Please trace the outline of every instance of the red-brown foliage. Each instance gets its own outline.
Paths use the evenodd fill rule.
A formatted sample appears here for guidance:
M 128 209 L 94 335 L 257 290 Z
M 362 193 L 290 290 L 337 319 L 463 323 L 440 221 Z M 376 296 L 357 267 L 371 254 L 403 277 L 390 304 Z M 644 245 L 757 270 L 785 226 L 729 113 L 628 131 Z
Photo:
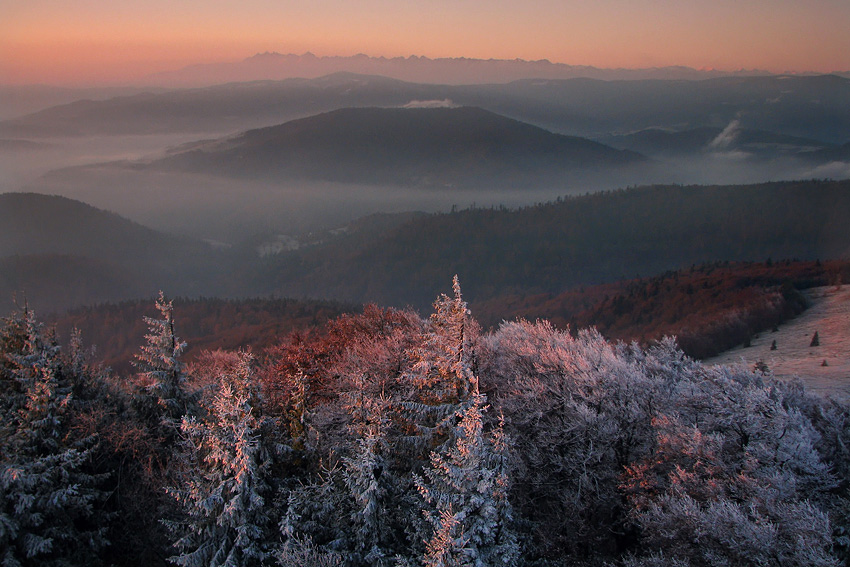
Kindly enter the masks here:
M 321 324 L 343 313 L 357 311 L 358 307 L 334 302 L 279 299 L 228 300 L 203 298 L 191 300 L 178 298 L 174 300 L 175 330 L 180 339 L 188 343 L 184 356 L 185 361 L 192 361 L 204 350 L 251 348 L 258 351 L 276 344 L 282 336 L 296 329 L 302 329 Z M 56 319 L 55 324 L 60 337 L 69 337 L 73 328 L 79 328 L 87 345 L 96 345 L 98 358 L 119 373 L 132 372 L 130 363 L 144 341 L 144 337 L 148 330 L 143 316 L 155 316 L 156 312 L 153 299 L 101 305 L 74 310 Z
M 850 263 L 843 261 L 818 262 L 770 261 L 763 263 L 721 263 L 702 265 L 653 277 L 565 291 L 560 294 L 543 294 L 525 297 L 509 296 L 473 305 L 472 310 L 485 325 L 494 325 L 502 318 L 549 319 L 556 327 L 578 329 L 593 326 L 609 339 L 631 341 L 647 344 L 666 335 L 675 335 L 686 354 L 698 358 L 707 357 L 742 343 L 754 333 L 769 329 L 798 314 L 806 307 L 799 290 L 815 286 L 835 285 L 850 278 Z

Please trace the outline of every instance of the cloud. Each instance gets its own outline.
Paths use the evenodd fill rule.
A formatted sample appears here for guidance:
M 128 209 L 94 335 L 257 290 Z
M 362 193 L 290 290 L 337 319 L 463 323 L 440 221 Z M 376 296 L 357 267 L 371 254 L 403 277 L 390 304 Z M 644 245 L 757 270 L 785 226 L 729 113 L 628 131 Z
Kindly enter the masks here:
M 806 178 L 827 179 L 835 179 L 837 180 L 850 178 L 850 162 L 836 161 L 821 165 L 805 172 L 802 176 Z
M 448 97 L 447 99 L 437 100 L 413 100 L 403 106 L 403 108 L 451 108 L 456 106 Z
M 731 146 L 737 138 L 740 130 L 740 120 L 734 119 L 724 128 L 722 132 L 715 137 L 708 145 L 709 149 L 714 150 L 722 150 Z

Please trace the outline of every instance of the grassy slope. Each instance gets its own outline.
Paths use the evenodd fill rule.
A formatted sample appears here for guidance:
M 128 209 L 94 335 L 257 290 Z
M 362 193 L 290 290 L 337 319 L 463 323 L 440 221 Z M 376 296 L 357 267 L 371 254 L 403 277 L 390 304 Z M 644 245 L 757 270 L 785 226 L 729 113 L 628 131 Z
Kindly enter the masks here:
M 762 333 L 753 338 L 749 347 L 740 346 L 705 361 L 714 364 L 727 364 L 742 363 L 751 367 L 761 360 L 777 377 L 788 378 L 799 376 L 806 384 L 809 389 L 828 395 L 850 396 L 850 286 L 826 286 L 808 290 L 807 295 L 813 303 L 804 313 L 780 326 L 778 331 Z M 816 331 L 819 336 L 819 346 L 811 347 L 811 338 Z M 776 342 L 776 350 L 771 350 L 772 341 Z M 821 366 L 825 360 L 828 366 Z

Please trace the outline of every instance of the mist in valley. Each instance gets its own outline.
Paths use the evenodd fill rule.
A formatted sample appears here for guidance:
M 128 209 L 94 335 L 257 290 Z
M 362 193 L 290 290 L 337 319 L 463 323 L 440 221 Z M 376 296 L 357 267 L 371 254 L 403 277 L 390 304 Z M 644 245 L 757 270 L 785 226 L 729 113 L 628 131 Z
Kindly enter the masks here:
M 493 187 L 485 182 L 457 187 L 418 187 L 335 182 L 300 179 L 260 180 L 138 168 L 133 163 L 165 155 L 168 149 L 197 140 L 191 133 L 162 136 L 122 136 L 37 139 L 19 147 L 0 147 L 0 192 L 33 192 L 68 197 L 120 215 L 157 230 L 235 245 L 260 235 L 297 234 L 340 227 L 358 218 L 375 213 L 397 213 L 407 211 L 444 212 L 471 207 L 521 207 L 569 196 L 648 184 L 744 184 L 793 179 L 850 178 L 850 162 L 838 161 L 816 165 L 793 157 L 762 159 L 735 151 L 709 151 L 697 156 L 652 158 L 649 167 L 638 168 L 620 167 L 601 172 L 579 174 L 561 183 Z
M 33 303 L 54 309 L 152 295 L 161 287 L 180 295 L 235 297 L 272 295 L 427 305 L 438 291 L 447 271 L 463 272 L 464 266 L 449 267 L 452 251 L 435 251 L 441 235 L 425 230 L 421 214 L 474 210 L 510 211 L 569 198 L 649 185 L 680 185 L 685 193 L 696 185 L 748 185 L 770 181 L 850 178 L 850 155 L 847 142 L 849 80 L 836 77 L 758 77 L 696 81 L 521 81 L 500 85 L 451 85 L 419 84 L 345 73 L 315 79 L 272 81 L 134 94 L 47 107 L 0 123 L 0 193 L 24 192 L 67 197 L 178 239 L 150 247 L 164 258 L 159 264 L 113 250 L 108 257 L 57 245 L 69 238 L 49 225 L 66 226 L 56 214 L 41 217 L 44 231 L 58 240 L 55 250 L 18 248 L 19 258 L 5 257 L 0 288 L 7 296 L 28 289 Z M 547 232 L 605 217 L 616 224 L 632 221 L 598 209 L 578 219 L 548 217 L 546 228 L 520 242 L 504 242 L 509 226 L 488 225 L 477 247 L 509 247 L 515 256 L 499 270 L 526 274 L 503 288 L 473 279 L 470 294 L 495 294 L 589 283 L 682 267 L 678 262 L 721 260 L 705 251 L 672 259 L 635 249 L 636 262 L 623 269 L 589 250 L 601 266 L 585 266 L 586 279 L 555 279 L 540 288 L 535 270 L 560 273 L 561 253 L 551 251 Z M 458 229 L 457 247 L 476 240 L 475 228 L 457 229 L 458 215 L 445 219 L 449 233 Z M 380 258 L 406 231 L 421 235 L 405 249 Z M 57 289 L 56 267 L 80 280 Z M 735 252 L 736 259 L 764 260 L 762 249 Z M 128 226 L 98 236 L 119 245 Z M 418 270 L 428 275 L 428 284 L 401 281 Z M 393 276 L 400 261 L 424 264 Z M 96 212 L 80 213 L 81 222 L 96 222 Z M 729 202 L 728 218 L 735 218 L 736 202 Z M 378 280 L 388 277 L 399 280 L 388 287 Z M 700 211 L 690 211 L 691 222 L 700 222 Z M 536 269 L 522 263 L 535 254 Z M 610 207 L 612 202 L 602 198 L 594 207 Z M 45 258 L 45 253 L 65 254 L 60 260 Z M 791 242 L 776 250 L 797 250 Z M 613 229 L 599 226 L 600 238 Z M 622 241 L 618 250 L 638 245 Z M 368 275 L 378 261 L 385 266 Z

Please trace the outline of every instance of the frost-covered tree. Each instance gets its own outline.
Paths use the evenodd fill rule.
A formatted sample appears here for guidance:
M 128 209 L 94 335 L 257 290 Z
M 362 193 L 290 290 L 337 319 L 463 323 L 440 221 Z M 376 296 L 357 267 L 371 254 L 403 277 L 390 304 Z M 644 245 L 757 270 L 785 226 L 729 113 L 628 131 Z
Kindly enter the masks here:
M 144 317 L 150 331 L 145 337 L 146 343 L 142 346 L 133 363 L 137 369 L 142 393 L 140 393 L 140 408 L 147 418 L 156 421 L 166 435 L 174 435 L 179 427 L 183 416 L 192 413 L 192 399 L 186 390 L 186 376 L 184 366 L 180 358 L 186 346 L 175 334 L 172 301 L 167 300 L 161 291 L 155 305 L 161 318 Z
M 477 329 L 462 298 L 458 280 L 456 275 L 453 281 L 453 297 L 441 296 L 435 303 L 435 311 L 430 320 L 431 328 L 412 373 L 424 400 L 407 406 L 424 418 L 437 417 L 436 426 L 421 428 L 428 434 L 442 434 L 446 440 L 430 452 L 429 462 L 420 475 L 414 475 L 416 487 L 426 503 L 425 516 L 433 530 L 427 539 L 425 558 L 426 565 L 514 565 L 518 558 L 518 543 L 511 529 L 512 513 L 508 497 L 509 480 L 506 444 L 501 426 L 492 440 L 485 434 L 484 415 L 487 397 L 480 393 L 478 377 L 475 372 L 473 342 Z
M 355 548 L 352 539 L 355 535 L 356 529 L 352 523 L 352 512 L 351 501 L 341 466 L 336 462 L 326 464 L 321 462 L 318 470 L 310 477 L 289 487 L 286 493 L 286 505 L 279 523 L 279 528 L 285 547 L 306 540 L 326 551 L 335 554 L 343 554 Z
M 27 320 L 30 312 L 23 312 L 15 311 L 10 316 L 3 318 L 0 330 L 0 410 L 5 415 L 11 415 L 21 408 L 25 400 L 24 389 L 16 374 L 18 366 L 14 357 L 24 354 L 29 336 L 27 329 Z M 15 423 L 11 420 L 4 420 L 0 425 L 0 438 L 10 434 L 10 429 Z
M 574 337 L 570 332 L 554 329 L 549 323 L 520 321 L 502 324 L 499 330 L 486 338 L 481 350 L 481 372 L 495 391 L 493 405 L 506 416 L 506 425 L 516 457 L 514 464 L 514 500 L 526 530 L 525 548 L 529 554 L 546 557 L 587 557 L 616 548 L 623 533 L 621 514 L 622 498 L 618 488 L 622 466 L 649 449 L 651 437 L 651 415 L 661 386 L 659 378 L 646 376 L 638 362 L 625 353 L 632 348 L 616 348 L 593 330 L 581 331 Z
M 352 416 L 351 431 L 357 438 L 351 455 L 343 458 L 344 468 L 343 475 L 352 500 L 351 522 L 355 531 L 353 553 L 366 565 L 383 565 L 386 554 L 384 543 L 389 537 L 388 491 L 392 489 L 393 475 L 385 458 L 391 451 L 387 443 L 386 432 L 388 426 L 387 399 L 372 396 L 367 390 L 365 381 L 360 374 L 353 379 L 354 390 L 348 393 L 346 407 Z
M 23 321 L 23 335 L 18 352 L 4 352 L 12 374 L 19 384 L 24 399 L 19 405 L 8 408 L 2 420 L 10 425 L 0 440 L 0 561 L 5 566 L 98 564 L 98 554 L 107 544 L 105 526 L 100 525 L 98 509 L 107 495 L 97 487 L 103 479 L 85 470 L 96 439 L 74 440 L 69 431 L 73 408 L 71 390 L 76 379 L 63 364 L 57 342 L 44 335 L 33 313 L 28 310 Z
M 423 470 L 424 477 L 416 477 L 417 488 L 428 506 L 425 512 L 426 518 L 433 527 L 433 534 L 428 540 L 424 562 L 430 567 L 515 565 L 519 557 L 519 546 L 511 525 L 512 511 L 508 498 L 509 483 L 506 441 L 500 427 L 493 439 L 488 439 L 483 429 L 484 395 L 474 393 L 472 401 L 458 414 L 459 422 L 454 433 L 454 444 L 445 453 L 431 452 L 431 465 Z
M 277 557 L 278 563 L 281 567 L 341 567 L 344 563 L 341 555 L 337 553 L 325 551 L 321 549 L 308 539 L 298 538 L 293 538 L 285 543 L 282 548 Z
M 182 483 L 170 490 L 184 512 L 184 520 L 166 522 L 176 539 L 175 545 L 180 553 L 170 561 L 188 567 L 262 565 L 270 560 L 273 550 L 273 492 L 270 483 L 270 468 L 278 449 L 271 445 L 273 423 L 259 413 L 260 402 L 252 367 L 252 356 L 246 353 L 238 353 L 232 362 L 231 368 L 221 376 L 218 389 L 208 406 L 209 418 L 184 417 L 181 429 L 184 437 L 185 451 L 181 465 Z
M 459 282 L 456 275 L 453 280 L 453 297 L 441 295 L 434 304 L 435 312 L 431 315 L 422 345 L 414 349 L 411 358 L 415 361 L 411 369 L 403 378 L 416 387 L 415 398 L 401 404 L 411 416 L 413 434 L 408 438 L 418 450 L 426 455 L 437 445 L 446 448 L 452 445 L 459 417 L 468 405 L 475 404 L 479 393 L 479 381 L 474 369 L 475 364 L 474 343 L 479 331 L 462 296 Z
M 474 372 L 474 342 L 480 329 L 472 318 L 466 302 L 463 300 L 458 277 L 454 276 L 452 297 L 443 294 L 434 303 L 434 312 L 430 318 L 430 325 L 424 345 L 416 351 L 417 359 L 411 377 L 422 391 L 424 396 L 431 399 L 435 402 L 454 403 L 465 400 L 479 391 L 478 378 Z
M 670 557 L 682 559 L 695 566 L 731 565 L 818 566 L 835 566 L 839 563 L 830 553 L 831 535 L 828 516 L 809 502 L 795 497 L 795 490 L 779 475 L 762 476 L 754 462 L 742 470 L 724 458 L 725 437 L 720 434 L 705 435 L 696 428 L 685 426 L 676 418 L 662 417 L 658 420 L 658 447 L 649 458 L 628 467 L 623 487 L 633 506 L 633 516 L 640 525 L 646 548 L 663 550 Z

